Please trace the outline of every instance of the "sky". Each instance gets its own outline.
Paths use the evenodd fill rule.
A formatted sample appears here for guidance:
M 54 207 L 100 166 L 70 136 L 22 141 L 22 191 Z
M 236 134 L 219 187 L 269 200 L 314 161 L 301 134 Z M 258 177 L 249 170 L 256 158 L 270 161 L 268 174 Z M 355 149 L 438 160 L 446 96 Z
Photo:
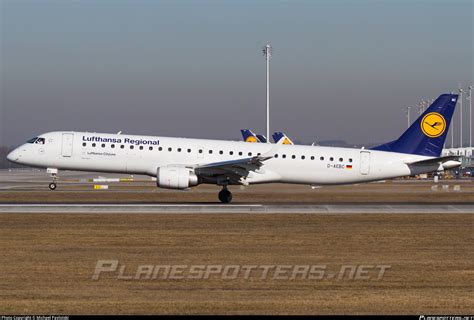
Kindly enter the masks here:
M 326 1 L 200 0 L 147 1 L 143 0 L 0 0 L 0 145 L 13 146 L 44 132 L 62 130 L 101 132 L 240 140 L 240 128 L 250 128 L 259 133 L 265 133 L 266 76 L 265 60 L 260 49 L 268 42 L 274 47 L 270 68 L 270 105 L 271 131 L 284 131 L 294 140 L 306 143 L 316 141 L 342 139 L 351 144 L 371 144 L 395 139 L 406 129 L 407 121 L 403 108 L 473 84 L 473 1 L 405 0 L 330 0 Z M 464 100 L 464 137 L 468 140 L 468 101 Z

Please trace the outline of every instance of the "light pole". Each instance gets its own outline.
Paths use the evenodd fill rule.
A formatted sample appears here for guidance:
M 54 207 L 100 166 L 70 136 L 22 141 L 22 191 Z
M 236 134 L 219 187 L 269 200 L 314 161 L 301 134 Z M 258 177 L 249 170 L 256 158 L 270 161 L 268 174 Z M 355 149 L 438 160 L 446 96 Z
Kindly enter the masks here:
M 469 117 L 469 147 L 472 148 L 472 91 L 473 87 L 472 85 L 468 87 L 469 91 L 469 97 L 468 95 L 469 105 L 470 114 Z
M 463 144 L 463 125 L 462 127 L 463 121 L 463 100 L 462 102 L 463 97 L 462 96 L 464 91 L 461 87 L 459 90 L 460 96 L 460 100 L 459 98 L 460 104 L 460 148 L 462 148 Z
M 419 115 L 423 114 L 424 110 L 424 100 L 420 100 L 422 101 L 418 104 L 418 111 Z
M 405 108 L 405 112 L 407 116 L 407 128 L 409 128 L 411 123 L 410 118 L 410 111 L 412 107 L 413 106 L 408 106 L 406 107 Z
M 269 113 L 269 101 L 270 103 L 269 96 L 269 73 L 270 61 L 272 53 L 272 47 L 268 43 L 262 50 L 266 60 L 266 136 L 268 144 L 270 142 Z
M 450 124 L 451 130 L 451 148 L 454 148 L 454 130 L 455 132 L 454 127 L 454 113 L 451 119 L 451 126 Z

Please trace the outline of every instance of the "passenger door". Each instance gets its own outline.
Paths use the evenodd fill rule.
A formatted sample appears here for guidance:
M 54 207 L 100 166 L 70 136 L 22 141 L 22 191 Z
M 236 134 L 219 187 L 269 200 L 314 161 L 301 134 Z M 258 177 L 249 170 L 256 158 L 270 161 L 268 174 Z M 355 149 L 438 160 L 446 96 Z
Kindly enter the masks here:
M 73 137 L 74 137 L 73 133 L 63 133 L 62 136 L 62 144 L 61 153 L 63 157 L 72 157 L 73 151 Z
M 363 175 L 368 175 L 370 171 L 370 152 L 368 151 L 361 151 L 360 154 L 360 173 Z

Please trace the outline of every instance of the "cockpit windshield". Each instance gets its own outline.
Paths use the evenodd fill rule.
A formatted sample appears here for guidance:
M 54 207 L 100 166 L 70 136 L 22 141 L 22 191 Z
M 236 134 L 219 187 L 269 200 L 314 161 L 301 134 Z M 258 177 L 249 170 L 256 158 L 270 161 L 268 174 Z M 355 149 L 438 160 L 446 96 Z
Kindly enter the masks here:
M 45 138 L 40 138 L 42 137 L 38 138 L 35 142 L 35 144 L 45 144 Z
M 26 142 L 28 143 L 41 144 L 45 144 L 45 138 L 37 137 L 35 137 L 30 139 Z

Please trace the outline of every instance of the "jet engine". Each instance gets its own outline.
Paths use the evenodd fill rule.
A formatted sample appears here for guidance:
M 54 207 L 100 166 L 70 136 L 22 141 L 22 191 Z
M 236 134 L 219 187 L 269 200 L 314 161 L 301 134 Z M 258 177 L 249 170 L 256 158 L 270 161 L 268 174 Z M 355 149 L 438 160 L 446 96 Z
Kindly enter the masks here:
M 183 167 L 167 166 L 169 167 L 159 167 L 157 170 L 157 186 L 162 188 L 175 189 L 186 189 L 190 187 L 195 186 L 199 184 L 199 180 L 196 174 L 191 169 Z

